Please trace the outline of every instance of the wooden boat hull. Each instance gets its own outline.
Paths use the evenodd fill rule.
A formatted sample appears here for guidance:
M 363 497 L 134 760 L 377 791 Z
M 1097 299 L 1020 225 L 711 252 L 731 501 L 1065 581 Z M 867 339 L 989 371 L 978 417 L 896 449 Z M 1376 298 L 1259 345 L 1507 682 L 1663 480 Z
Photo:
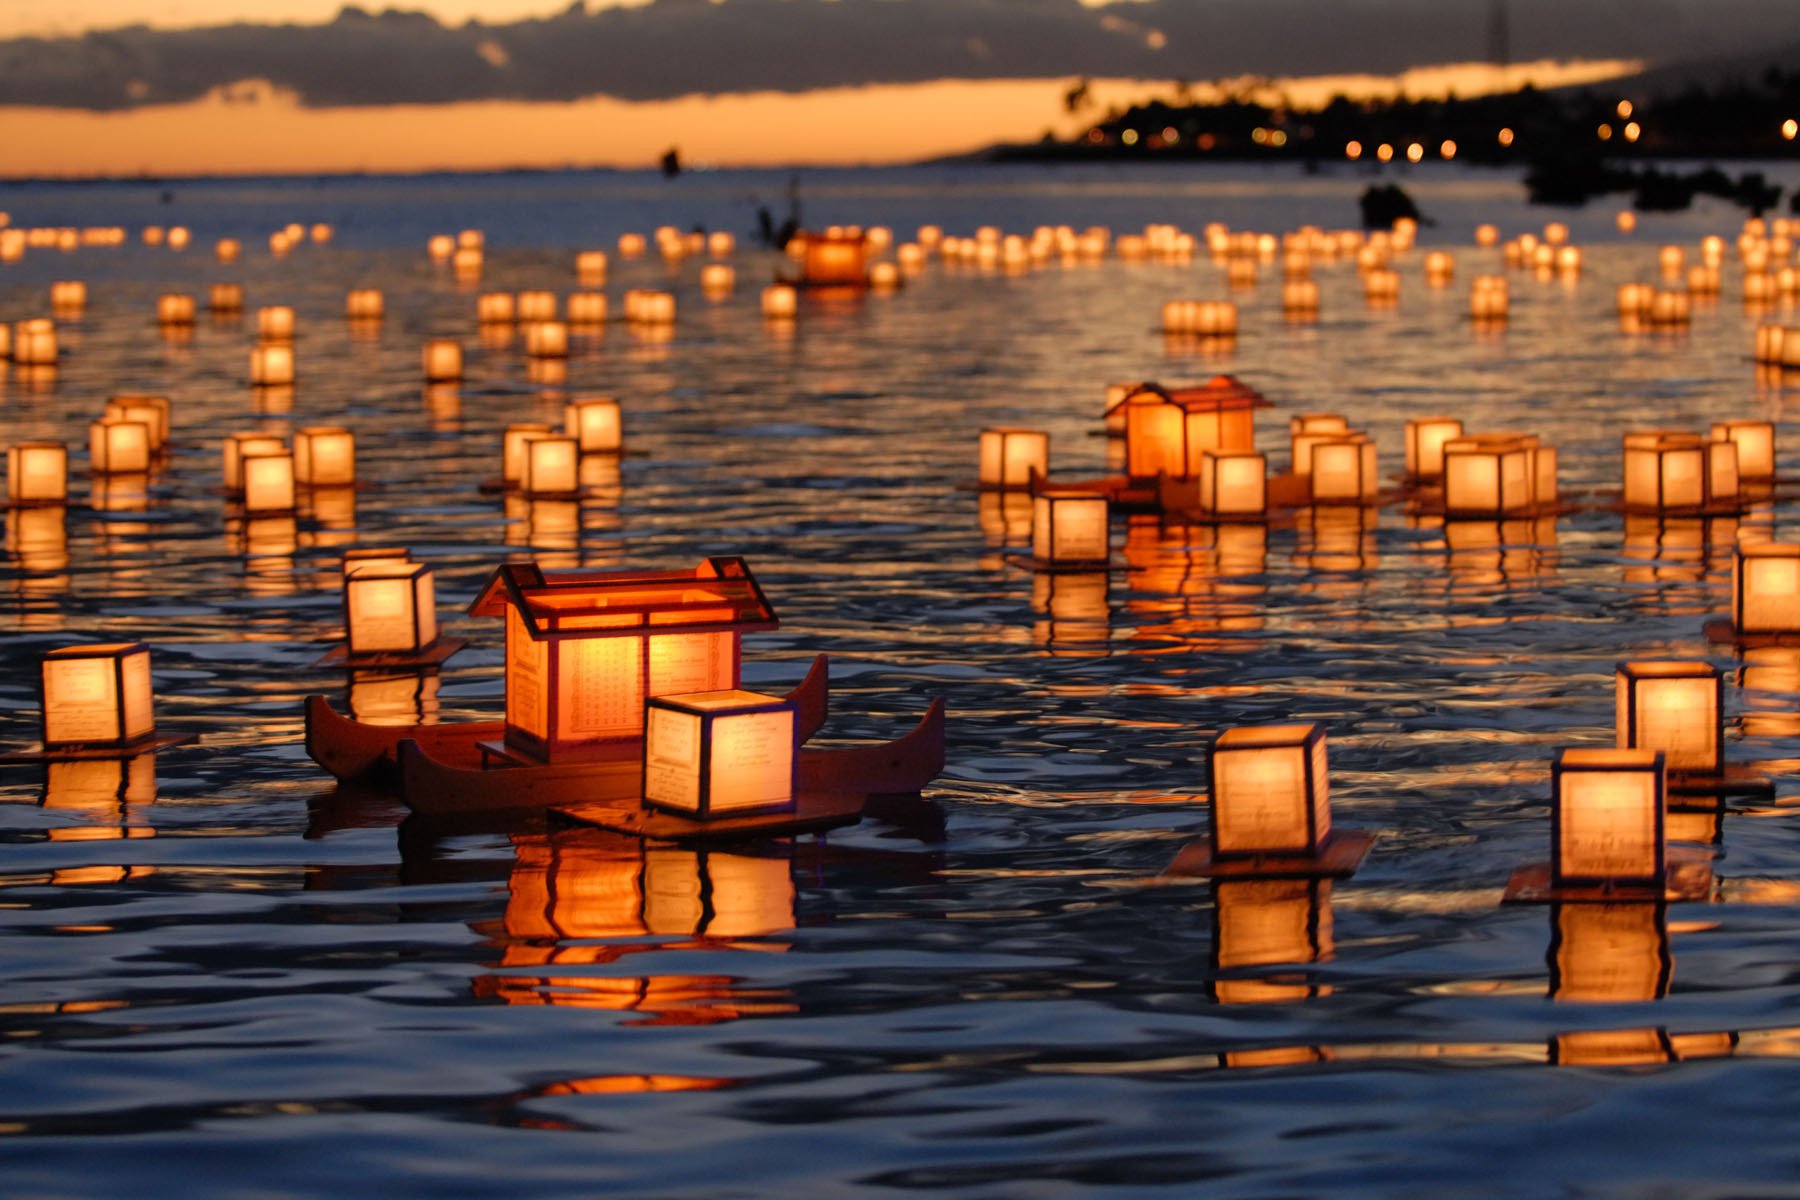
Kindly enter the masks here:
M 309 756 L 339 781 L 392 780 L 398 758 L 398 744 L 403 740 L 414 740 L 430 757 L 450 763 L 479 762 L 478 742 L 503 739 L 505 723 L 497 721 L 382 726 L 366 724 L 337 712 L 325 696 L 313 695 L 305 699 L 305 743 Z M 801 683 L 785 697 L 797 704 L 796 721 L 802 741 L 816 732 L 826 718 L 829 696 L 828 657 L 818 654 Z

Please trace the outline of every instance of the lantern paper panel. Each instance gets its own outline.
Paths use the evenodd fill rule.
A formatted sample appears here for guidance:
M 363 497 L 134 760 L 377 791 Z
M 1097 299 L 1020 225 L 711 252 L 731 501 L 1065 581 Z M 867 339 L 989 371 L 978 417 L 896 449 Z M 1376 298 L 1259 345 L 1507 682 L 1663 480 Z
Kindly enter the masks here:
M 619 402 L 610 398 L 597 397 L 571 401 L 565 407 L 565 432 L 577 440 L 581 454 L 618 453 L 622 448 L 622 416 Z
M 463 378 L 463 353 L 461 344 L 453 339 L 432 339 L 425 343 L 422 352 L 422 368 L 426 382 L 454 382 Z
M 1696 435 L 1656 432 L 1626 435 L 1624 442 L 1624 501 L 1627 507 L 1645 511 L 1702 507 L 1707 500 L 1707 444 Z
M 1723 767 L 1722 721 L 1723 681 L 1720 671 L 1708 663 L 1687 661 L 1634 661 L 1617 664 L 1616 672 L 1617 748 L 1662 751 L 1667 771 L 1719 772 Z
M 516 423 L 507 426 L 503 432 L 502 453 L 502 465 L 503 481 L 507 487 L 517 487 L 524 481 L 529 457 L 529 444 L 539 438 L 553 436 L 551 425 L 540 423 Z
M 355 483 L 355 440 L 352 431 L 339 427 L 308 427 L 297 430 L 294 436 L 294 470 L 297 483 L 309 486 L 347 486 Z
M 223 443 L 223 486 L 229 492 L 241 492 L 244 486 L 242 463 L 248 457 L 261 454 L 281 453 L 286 450 L 286 444 L 282 438 L 273 434 L 249 433 L 229 434 Z
M 108 400 L 103 411 L 103 418 L 142 422 L 150 426 L 151 453 L 162 453 L 165 449 L 169 438 L 171 405 L 167 396 L 135 395 L 115 395 Z
M 1664 876 L 1664 815 L 1665 761 L 1660 750 L 1564 748 L 1558 751 L 1552 765 L 1552 879 L 1556 884 L 1657 884 Z
M 979 484 L 983 489 L 1022 490 L 1030 487 L 1033 475 L 1044 476 L 1048 473 L 1049 435 L 1045 431 L 1017 428 L 990 428 L 981 431 L 979 437 Z
M 427 649 L 438 637 L 433 571 L 425 564 L 383 562 L 366 562 L 347 575 L 343 583 L 348 650 L 351 656 L 374 654 L 417 654 Z
M 579 443 L 575 437 L 546 434 L 527 441 L 525 468 L 520 483 L 521 491 L 528 496 L 569 496 L 579 492 L 580 458 Z
M 1180 478 L 1187 474 L 1186 427 L 1184 410 L 1161 391 L 1146 388 L 1133 393 L 1125 402 L 1126 471 L 1134 478 L 1152 478 L 1160 474 Z
M 1261 453 L 1238 451 L 1203 451 L 1200 456 L 1196 506 L 1203 512 L 1219 516 L 1244 516 L 1262 514 L 1267 508 L 1267 460 Z
M 254 454 L 242 458 L 240 465 L 243 481 L 243 504 L 246 512 L 291 512 L 296 506 L 296 491 L 293 454 L 285 450 Z
M 796 708 L 792 701 L 748 691 L 735 689 L 652 698 L 647 704 L 643 798 L 652 805 L 701 819 L 791 810 L 795 806 Z
M 1440 417 L 1408 420 L 1405 427 L 1405 472 L 1408 477 L 1416 479 L 1441 479 L 1444 473 L 1444 447 L 1447 442 L 1463 435 L 1464 429 L 1462 421 L 1456 418 Z
M 1758 634 L 1800 632 L 1800 543 L 1780 542 L 1742 542 L 1736 547 L 1734 565 L 1734 625 L 1739 634 Z
M 1325 731 L 1322 723 L 1239 726 L 1222 731 L 1212 748 L 1212 843 L 1215 857 L 1224 858 L 1271 854 L 1317 855 L 1330 831 L 1329 791 Z
M 7 451 L 8 499 L 18 503 L 61 503 L 67 501 L 67 447 L 61 442 L 21 442 L 9 446 Z
M 89 424 L 90 467 L 94 472 L 104 474 L 118 473 L 126 474 L 147 472 L 152 464 L 151 427 L 143 422 L 112 419 L 103 419 Z
M 1034 499 L 1032 539 L 1033 557 L 1043 564 L 1072 565 L 1105 563 L 1110 555 L 1109 502 L 1103 494 L 1080 492 L 1040 492 Z
M 1771 481 L 1775 475 L 1775 444 L 1773 423 L 1769 421 L 1744 419 L 1712 423 L 1709 436 L 1715 441 L 1729 441 L 1735 444 L 1737 451 L 1737 474 L 1742 481 Z
M 69 647 L 45 653 L 41 663 L 41 687 L 43 742 L 47 751 L 60 748 L 126 746 L 149 737 L 155 731 L 149 649 L 139 642 Z
M 1311 443 L 1309 469 L 1305 472 L 1311 480 L 1312 497 L 1315 503 L 1334 503 L 1369 504 L 1376 499 L 1379 485 L 1377 449 L 1373 441 L 1360 433 L 1347 436 L 1333 436 Z
M 1530 437 L 1503 435 L 1477 435 L 1450 439 L 1444 443 L 1444 504 L 1446 515 L 1454 517 L 1495 517 L 1528 512 L 1537 506 L 1540 458 Z M 1548 460 L 1553 474 L 1554 458 Z

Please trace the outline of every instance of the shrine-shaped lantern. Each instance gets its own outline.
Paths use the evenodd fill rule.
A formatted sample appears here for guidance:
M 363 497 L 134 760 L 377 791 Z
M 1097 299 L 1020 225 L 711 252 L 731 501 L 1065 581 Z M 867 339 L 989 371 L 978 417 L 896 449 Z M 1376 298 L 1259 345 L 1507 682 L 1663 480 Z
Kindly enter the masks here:
M 1616 736 L 1618 749 L 1644 749 L 1662 752 L 1669 773 L 1719 774 L 1723 769 L 1723 684 L 1721 672 L 1709 663 L 1694 661 L 1628 661 L 1616 665 Z
M 155 732 L 149 648 L 139 642 L 74 646 L 46 652 L 41 659 L 40 688 L 43 745 L 47 752 L 83 748 L 125 750 L 148 741 Z
M 657 696 L 738 688 L 741 634 L 777 628 L 779 623 L 742 558 L 708 558 L 690 570 L 544 573 L 533 563 L 500 566 L 469 610 L 472 615 L 506 618 L 506 712 L 503 754 L 527 762 L 576 761 L 614 756 L 618 743 L 638 741 L 645 733 L 645 700 Z
M 1552 764 L 1552 850 L 1551 881 L 1554 886 L 1617 885 L 1661 885 L 1665 877 L 1665 760 L 1660 750 L 1632 749 L 1564 748 L 1558 750 Z
M 1153 384 L 1143 384 L 1119 402 L 1124 412 L 1127 473 L 1134 478 L 1153 478 L 1160 475 L 1181 479 L 1193 478 L 1199 470 L 1199 455 L 1203 450 L 1244 451 L 1254 450 L 1254 410 L 1269 405 L 1265 398 L 1226 375 L 1199 387 L 1167 390 Z
M 646 804 L 701 820 L 794 810 L 798 745 L 795 702 L 784 698 L 736 689 L 714 691 L 653 697 L 647 701 L 642 794 Z

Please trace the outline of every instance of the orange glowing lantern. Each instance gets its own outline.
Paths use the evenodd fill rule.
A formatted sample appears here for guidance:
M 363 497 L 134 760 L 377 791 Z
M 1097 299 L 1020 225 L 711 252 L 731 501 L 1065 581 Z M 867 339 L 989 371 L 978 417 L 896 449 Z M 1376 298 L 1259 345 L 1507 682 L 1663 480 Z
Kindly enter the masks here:
M 1735 445 L 1737 456 L 1737 476 L 1744 481 L 1767 482 L 1775 478 L 1775 451 L 1774 426 L 1771 421 L 1751 419 L 1735 419 L 1711 424 L 1710 438 L 1716 442 L 1729 441 Z
M 765 287 L 761 295 L 761 310 L 765 317 L 782 319 L 794 317 L 797 311 L 797 292 L 792 286 L 785 284 L 775 284 Z
M 1560 748 L 1552 763 L 1552 884 L 1557 885 L 1661 885 L 1665 875 L 1664 813 L 1665 763 L 1661 751 L 1642 749 Z
M 1464 435 L 1463 422 L 1458 418 L 1437 417 L 1408 420 L 1405 427 L 1405 473 L 1410 478 L 1418 480 L 1442 479 L 1444 473 L 1444 447 L 1450 441 Z
M 222 263 L 232 263 L 240 256 L 242 247 L 239 238 L 224 237 L 217 240 L 214 246 L 215 258 Z
M 808 286 L 840 286 L 863 287 L 867 281 L 866 242 L 861 232 L 842 231 L 834 234 L 829 232 L 804 235 L 804 255 L 802 259 L 802 279 Z
M 1645 432 L 1624 435 L 1624 502 L 1628 509 L 1640 511 L 1660 511 L 1702 507 L 1707 501 L 1708 446 L 1712 444 L 1691 433 Z
M 53 281 L 50 291 L 50 304 L 54 313 L 60 318 L 77 318 L 84 312 L 87 296 L 87 289 L 84 281 Z
M 578 439 L 571 436 L 561 436 L 546 432 L 526 441 L 523 472 L 519 481 L 519 489 L 526 497 L 541 498 L 576 496 L 580 489 L 580 452 Z
M 1720 671 L 1708 663 L 1692 661 L 1631 661 L 1616 665 L 1616 735 L 1618 748 L 1651 750 L 1662 753 L 1669 773 L 1719 774 L 1724 768 L 1722 735 L 1723 683 Z
M 346 572 L 343 589 L 348 655 L 353 659 L 379 655 L 417 655 L 429 650 L 439 635 L 435 606 L 433 571 L 428 565 L 388 560 L 364 560 Z
M 1783 360 L 1783 344 L 1786 331 L 1782 325 L 1771 323 L 1761 323 L 1755 328 L 1753 339 L 1753 360 L 1760 364 L 1781 364 Z
M 346 316 L 348 320 L 372 322 L 383 320 L 385 313 L 385 299 L 381 290 L 373 288 L 351 289 L 346 296 Z
M 1800 633 L 1800 543 L 1743 541 L 1736 547 L 1734 570 L 1734 627 L 1739 634 Z
M 1477 321 L 1502 321 L 1507 318 L 1509 307 L 1509 294 L 1506 278 L 1498 275 L 1479 275 L 1474 278 L 1471 289 L 1470 314 Z
M 77 749 L 126 749 L 147 741 L 155 733 L 149 647 L 139 643 L 116 643 L 67 647 L 46 653 L 41 660 L 40 685 L 43 745 L 47 751 Z
M 1290 467 L 1294 474 L 1303 476 L 1310 472 L 1312 446 L 1322 440 L 1346 436 L 1352 432 L 1346 419 L 1342 415 L 1333 413 L 1302 413 L 1290 417 Z
M 244 293 L 242 285 L 228 282 L 212 284 L 209 289 L 208 300 L 209 311 L 216 315 L 236 314 L 241 312 L 244 304 Z
M 1447 251 L 1434 251 L 1427 254 L 1424 259 L 1424 273 L 1429 284 L 1435 287 L 1447 286 L 1454 278 L 1454 257 Z
M 295 332 L 295 315 L 292 307 L 279 305 L 260 308 L 257 315 L 258 337 L 265 342 L 286 342 L 292 340 Z
M 729 264 L 719 263 L 710 263 L 702 268 L 700 275 L 700 285 L 704 293 L 715 298 L 729 294 L 734 289 L 736 278 L 735 271 Z
M 296 491 L 293 453 L 284 450 L 249 454 L 240 459 L 239 464 L 243 487 L 243 506 L 246 513 L 290 513 L 296 508 Z
M 993 428 L 981 430 L 979 440 L 979 486 L 985 490 L 1024 490 L 1032 486 L 1034 476 L 1042 478 L 1048 474 L 1049 434 L 1043 431 L 1017 428 Z
M 297 430 L 294 436 L 294 472 L 297 483 L 311 487 L 352 485 L 356 482 L 355 459 L 355 440 L 352 431 L 339 427 L 307 427 Z
M 1616 296 L 1617 309 L 1621 318 L 1630 319 L 1649 319 L 1653 307 L 1656 290 L 1652 285 L 1640 282 L 1627 282 L 1619 286 Z
M 1093 492 L 1062 490 L 1041 490 L 1033 497 L 1032 554 L 1038 564 L 1047 567 L 1090 567 L 1107 562 L 1110 554 L 1109 533 L 1110 503 L 1105 495 Z
M 607 275 L 608 267 L 608 256 L 604 250 L 586 250 L 577 253 L 575 263 L 577 277 L 584 287 L 597 287 L 604 283 Z
M 643 797 L 648 805 L 700 819 L 794 810 L 797 751 L 796 706 L 791 700 L 735 689 L 656 697 L 647 700 Z
M 194 324 L 196 313 L 196 305 L 193 295 L 185 293 L 167 293 L 159 296 L 157 303 L 157 317 L 159 325 L 168 326 L 187 326 Z
M 1309 278 L 1287 279 L 1283 284 L 1281 294 L 1283 312 L 1291 316 L 1312 316 L 1318 313 L 1320 306 L 1320 288 L 1317 282 Z
M 603 292 L 573 292 L 568 295 L 566 302 L 566 314 L 569 325 L 589 328 L 605 324 L 608 313 L 607 298 Z
M 1321 438 L 1311 443 L 1308 474 L 1313 502 L 1323 504 L 1370 504 L 1376 500 L 1379 486 L 1377 449 L 1373 441 L 1360 432 Z
M 559 359 L 568 356 L 568 333 L 566 325 L 556 320 L 537 320 L 526 328 L 526 352 L 529 357 L 539 359 Z
M 1124 413 L 1127 472 L 1135 478 L 1151 478 L 1159 474 L 1175 478 L 1192 478 L 1198 470 L 1198 456 L 1202 450 L 1243 451 L 1254 450 L 1254 410 L 1269 403 L 1259 394 L 1228 376 L 1218 376 L 1201 387 L 1169 390 L 1147 383 L 1130 392 L 1118 406 Z
M 1216 861 L 1270 854 L 1318 856 L 1331 829 L 1325 727 L 1317 723 L 1230 727 L 1220 733 L 1211 750 L 1211 849 Z
M 1223 451 L 1205 450 L 1200 452 L 1200 465 L 1197 484 L 1197 506 L 1201 512 L 1217 517 L 1259 516 L 1267 510 L 1267 466 L 1265 456 L 1255 451 Z
M 555 293 L 547 290 L 524 290 L 516 294 L 516 318 L 520 323 L 556 320 L 558 315 L 558 302 Z
M 534 762 L 614 756 L 616 743 L 643 738 L 647 697 L 738 688 L 741 635 L 745 632 L 777 628 L 779 624 L 747 566 L 738 558 L 713 558 L 690 570 L 647 572 L 570 572 L 547 576 L 532 563 L 501 566 L 470 609 L 471 615 L 506 617 L 506 729 L 503 750 Z
M 53 505 L 66 503 L 67 498 L 67 474 L 68 452 L 63 442 L 17 442 L 7 449 L 8 499 L 15 504 Z
M 502 292 L 481 293 L 477 298 L 477 321 L 483 325 L 510 324 L 516 320 L 517 305 L 513 294 Z
M 35 318 L 16 323 L 13 328 L 11 355 L 13 363 L 24 366 L 55 366 L 58 358 L 58 341 L 54 322 L 47 318 Z
M 510 489 L 519 486 L 524 479 L 530 441 L 553 435 L 552 427 L 542 423 L 516 423 L 506 427 L 503 433 L 502 450 L 502 476 L 505 486 Z
M 287 448 L 282 438 L 273 434 L 251 433 L 235 433 L 227 436 L 223 443 L 223 461 L 222 478 L 224 490 L 231 493 L 240 493 L 243 489 L 242 461 L 247 457 L 259 454 L 280 453 Z
M 250 378 L 252 385 L 260 387 L 285 386 L 293 383 L 295 378 L 295 362 L 293 346 L 288 343 L 271 343 L 253 347 L 251 355 Z
M 577 441 L 580 454 L 616 454 L 622 450 L 622 412 L 617 400 L 604 397 L 591 397 L 574 400 L 565 405 L 565 432 Z
M 422 362 L 424 378 L 429 383 L 459 382 L 463 377 L 463 352 L 461 344 L 454 339 L 439 338 L 429 340 L 423 345 Z
M 89 425 L 90 467 L 97 474 L 120 474 L 141 473 L 149 470 L 153 456 L 151 441 L 152 427 L 144 422 L 104 418 Z
M 146 395 L 122 394 L 113 397 L 107 401 L 103 414 L 105 418 L 141 422 L 149 427 L 151 453 L 160 454 L 167 448 L 170 426 L 170 403 L 167 397 Z
M 1445 514 L 1451 517 L 1501 517 L 1529 512 L 1539 506 L 1540 450 L 1533 436 L 1513 434 L 1480 434 L 1451 438 L 1443 443 Z

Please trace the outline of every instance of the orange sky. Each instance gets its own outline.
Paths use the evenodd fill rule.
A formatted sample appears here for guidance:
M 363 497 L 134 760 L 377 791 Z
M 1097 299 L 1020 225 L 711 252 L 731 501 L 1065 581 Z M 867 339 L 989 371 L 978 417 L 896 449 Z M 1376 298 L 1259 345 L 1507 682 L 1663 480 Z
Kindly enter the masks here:
M 235 87 L 238 103 L 216 95 L 195 103 L 104 114 L 37 108 L 0 108 L 0 126 L 6 129 L 5 175 L 24 176 L 390 171 L 615 165 L 648 166 L 673 145 L 689 164 L 721 166 L 898 162 L 971 149 L 997 141 L 1034 139 L 1048 127 L 1065 136 L 1093 118 L 1068 119 L 1061 106 L 1068 80 L 960 81 L 834 89 L 802 94 L 761 93 L 634 103 L 599 98 L 567 103 L 474 102 L 434 106 L 308 109 L 265 84 Z M 1431 94 L 1452 86 L 1463 96 L 1532 78 L 1541 85 L 1612 77 L 1636 66 L 1628 63 L 1516 65 L 1501 79 L 1489 65 L 1436 68 L 1393 78 L 1343 77 L 1280 81 L 1279 87 L 1297 104 L 1315 103 L 1337 92 Z M 1166 93 L 1166 81 L 1099 80 L 1092 86 L 1099 108 Z

